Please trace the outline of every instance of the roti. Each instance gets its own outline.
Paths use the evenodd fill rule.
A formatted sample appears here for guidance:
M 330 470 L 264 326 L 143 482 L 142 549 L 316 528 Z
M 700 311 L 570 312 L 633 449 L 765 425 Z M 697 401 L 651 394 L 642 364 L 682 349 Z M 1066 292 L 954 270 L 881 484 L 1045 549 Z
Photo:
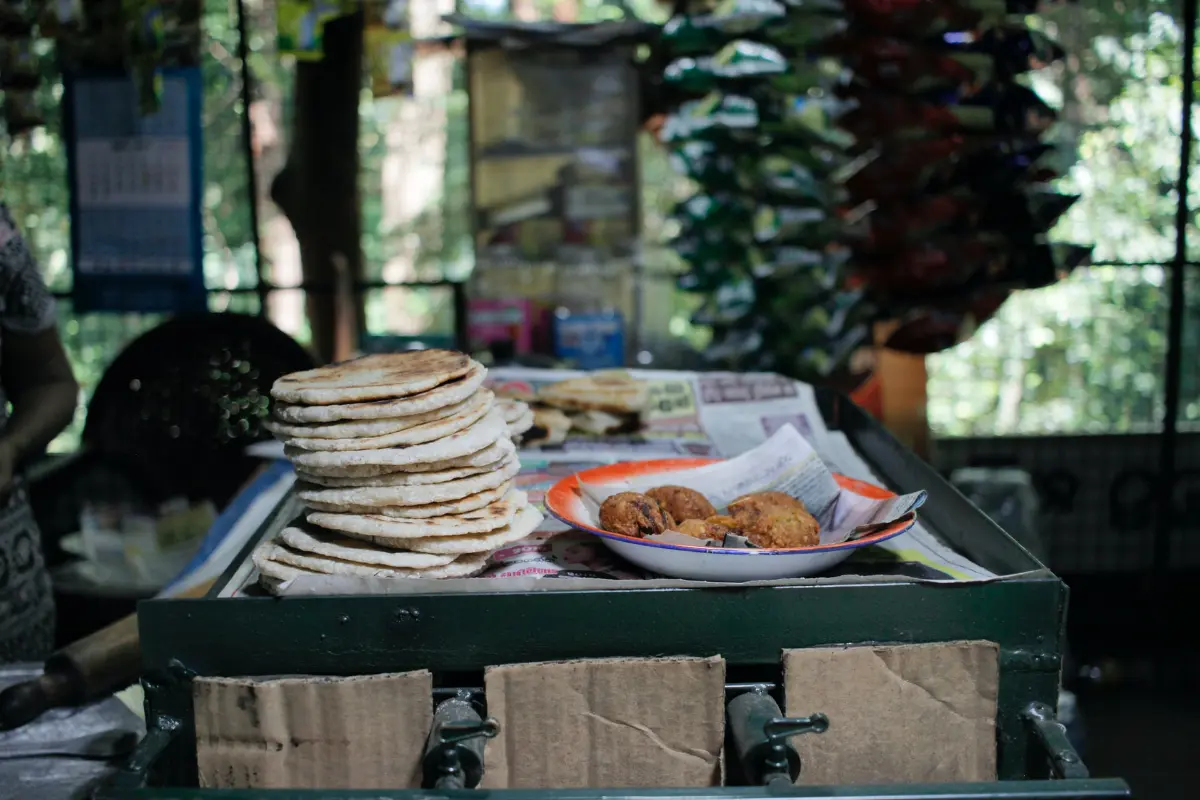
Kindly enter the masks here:
M 445 565 L 421 569 L 410 569 L 387 567 L 304 553 L 274 543 L 263 555 L 266 560 L 312 572 L 330 575 L 348 575 L 366 577 L 401 578 L 435 578 L 468 577 L 483 570 L 487 562 L 486 555 L 468 555 L 457 558 Z
M 352 451 L 416 445 L 436 441 L 469 427 L 493 408 L 493 396 L 489 390 L 481 390 L 462 404 L 461 410 L 446 417 L 424 422 L 409 428 L 377 436 L 362 436 L 347 438 L 318 438 L 296 437 L 284 439 L 285 445 L 312 451 Z
M 522 492 L 514 491 L 504 498 L 483 508 L 458 515 L 405 519 L 382 516 L 316 512 L 310 512 L 306 517 L 308 522 L 319 527 L 370 541 L 380 542 L 385 540 L 423 538 L 434 536 L 448 536 L 490 532 L 508 526 L 522 506 L 527 505 L 527 496 Z
M 562 381 L 542 387 L 538 393 L 538 401 L 560 409 L 579 411 L 605 411 L 617 414 L 638 413 L 644 410 L 649 398 L 648 384 L 622 370 L 596 372 L 583 376 Z
M 526 403 L 512 399 L 502 398 L 497 398 L 496 404 L 504 417 L 506 422 L 511 424 L 522 417 L 529 407 Z
M 292 404 L 322 405 L 405 397 L 427 391 L 464 375 L 469 371 L 472 360 L 463 353 L 447 350 L 432 349 L 371 355 L 285 375 L 276 380 L 270 391 L 273 398 Z
M 508 437 L 507 428 L 500 413 L 493 408 L 471 426 L 439 440 L 400 448 L 389 448 L 370 450 L 336 451 L 312 451 L 285 445 L 285 456 L 302 468 L 367 465 L 399 467 L 415 464 L 443 461 L 476 453 L 500 439 Z
M 316 501 L 305 501 L 305 505 L 314 510 L 336 513 L 368 514 L 388 517 L 419 518 L 439 516 L 450 516 L 483 508 L 500 499 L 512 488 L 512 481 L 510 480 L 492 489 L 488 489 L 466 497 L 440 502 L 402 506 L 372 506 Z
M 346 439 L 358 437 L 373 437 L 408 430 L 429 422 L 443 419 L 470 409 L 480 401 L 481 392 L 477 391 L 465 400 L 426 412 L 404 416 L 365 420 L 318 423 L 291 423 L 269 420 L 263 424 L 279 439 L 296 438 L 308 438 Z
M 506 468 L 510 462 L 520 463 L 515 455 L 511 455 L 496 464 L 479 467 L 466 467 L 426 472 L 398 472 L 377 476 L 343 478 L 318 475 L 297 469 L 297 475 L 300 480 L 322 487 L 332 488 L 403 486 L 417 486 L 444 483 L 481 474 L 492 470 Z
M 496 548 L 525 538 L 534 532 L 543 519 L 542 513 L 531 504 L 520 509 L 510 524 L 504 527 L 487 533 L 407 539 L 403 540 L 404 547 L 416 552 L 432 554 L 454 554 L 489 553 Z M 389 540 L 378 540 L 381 545 Z
M 544 407 L 540 407 L 533 410 L 533 425 L 523 438 L 523 443 L 526 447 L 535 446 L 550 446 L 562 444 L 566 440 L 572 425 L 571 420 L 566 413 L 558 409 Z
M 510 437 L 515 439 L 521 436 L 527 432 L 533 427 L 534 421 L 534 415 L 532 411 L 527 408 L 523 416 L 514 421 L 507 422 L 508 426 Z
M 483 491 L 496 488 L 510 481 L 521 468 L 518 459 L 512 459 L 500 468 L 458 480 L 414 486 L 396 485 L 389 486 L 328 488 L 307 484 L 298 484 L 297 496 L 306 503 L 320 503 L 326 506 L 368 507 L 375 508 L 391 506 L 410 506 L 444 502 L 469 497 Z
M 274 410 L 275 417 L 282 422 L 296 424 L 333 422 L 339 420 L 371 420 L 397 418 L 429 412 L 459 403 L 473 395 L 483 383 L 487 373 L 487 369 L 477 362 L 472 361 L 468 372 L 461 377 L 424 392 L 399 398 L 389 398 L 358 403 L 319 405 L 293 405 L 280 402 L 275 403 Z
M 446 565 L 454 561 L 455 555 L 410 552 L 385 549 L 367 542 L 322 531 L 317 528 L 306 526 L 302 527 L 287 527 L 280 533 L 280 538 L 286 546 L 295 551 L 363 564 L 398 568 L 421 569 Z
M 501 438 L 479 451 L 462 457 L 425 463 L 399 466 L 377 465 L 356 465 L 317 467 L 306 465 L 294 465 L 298 475 L 306 477 L 316 476 L 351 480 L 419 472 L 438 472 L 463 468 L 494 468 L 516 452 L 515 446 L 508 438 Z

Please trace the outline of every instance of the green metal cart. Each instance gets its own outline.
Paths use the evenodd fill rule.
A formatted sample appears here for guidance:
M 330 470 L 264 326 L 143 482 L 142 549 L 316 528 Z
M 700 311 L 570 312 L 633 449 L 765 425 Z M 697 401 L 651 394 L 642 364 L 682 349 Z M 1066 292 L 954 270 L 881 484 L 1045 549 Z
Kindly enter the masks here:
M 206 598 L 146 601 L 139 608 L 149 734 L 117 781 L 101 793 L 102 798 L 280 800 L 475 798 L 487 793 L 499 800 L 708 797 L 737 800 L 775 796 L 849 798 L 1129 798 L 1124 781 L 1091 779 L 1053 715 L 1060 684 L 1067 596 L 1065 585 L 857 407 L 836 394 L 818 397 L 829 429 L 842 431 L 879 476 L 899 493 L 924 488 L 930 493 L 921 517 L 949 543 L 984 568 L 1018 578 L 948 586 L 908 582 L 767 587 L 563 592 L 215 599 L 243 569 L 253 545 L 285 524 L 296 507 L 285 500 Z M 1000 647 L 997 731 L 998 782 L 959 784 L 813 787 L 780 780 L 792 757 L 784 737 L 730 706 L 730 728 L 751 732 L 733 748 L 755 785 L 679 790 L 454 790 L 473 781 L 433 765 L 427 789 L 387 791 L 299 790 L 210 790 L 198 789 L 191 684 L 193 676 L 357 675 L 428 669 L 435 675 L 436 695 L 478 691 L 488 665 L 573 659 L 721 653 L 727 664 L 727 702 L 751 690 L 768 694 L 780 685 L 780 650 L 841 644 L 946 642 L 987 639 Z M 430 755 L 469 763 L 477 751 L 446 736 Z

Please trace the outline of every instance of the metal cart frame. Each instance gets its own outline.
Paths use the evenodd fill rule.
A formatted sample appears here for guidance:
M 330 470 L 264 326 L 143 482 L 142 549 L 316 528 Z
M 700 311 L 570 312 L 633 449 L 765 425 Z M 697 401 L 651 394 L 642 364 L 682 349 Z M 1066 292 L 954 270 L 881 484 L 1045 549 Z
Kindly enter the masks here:
M 588 800 L 613 797 L 702 798 L 741 800 L 771 796 L 849 798 L 1111 798 L 1131 796 L 1122 780 L 1092 780 L 1052 715 L 1060 684 L 1067 596 L 1064 584 L 852 403 L 833 393 L 818 393 L 828 428 L 842 431 L 887 484 L 900 493 L 925 487 L 930 496 L 921 517 L 952 545 L 986 568 L 1021 577 L 989 583 L 939 585 L 905 582 L 773 587 L 520 593 L 216 599 L 260 539 L 272 535 L 289 520 L 289 502 L 280 506 L 206 598 L 144 601 L 139 608 L 149 734 L 119 779 L 100 795 L 105 798 L 260 800 L 360 798 L 407 800 L 477 796 L 429 790 L 388 791 L 193 790 L 197 780 L 191 680 L 192 676 L 347 675 L 430 669 L 440 688 L 481 686 L 481 672 L 488 665 L 565 659 L 722 654 L 732 683 L 779 684 L 780 650 L 848 643 L 928 643 L 970 639 L 994 641 L 1001 648 L 997 728 L 999 782 L 868 787 L 731 787 L 690 790 L 510 790 L 489 792 L 498 798 Z

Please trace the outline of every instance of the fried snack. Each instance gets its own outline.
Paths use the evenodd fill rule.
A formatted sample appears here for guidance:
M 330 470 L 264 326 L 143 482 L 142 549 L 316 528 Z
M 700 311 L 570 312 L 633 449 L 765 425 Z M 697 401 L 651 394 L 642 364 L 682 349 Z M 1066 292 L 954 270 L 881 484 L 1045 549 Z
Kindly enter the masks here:
M 728 505 L 728 512 L 736 521 L 738 532 L 758 547 L 774 548 L 810 547 L 819 544 L 819 525 L 815 518 L 807 511 L 803 503 L 781 492 L 768 491 L 749 494 L 739 498 Z
M 739 526 L 737 521 L 734 517 L 727 515 L 715 515 L 707 518 L 706 522 L 723 527 L 734 533 L 739 533 Z
M 720 543 L 728 533 L 733 532 L 728 528 L 712 522 L 699 519 L 688 519 L 678 524 L 674 529 L 678 532 L 702 540 L 714 540 Z
M 685 487 L 674 485 L 666 485 L 649 490 L 646 495 L 658 502 L 661 507 L 678 523 L 690 520 L 703 520 L 716 514 L 715 508 L 703 495 L 696 491 Z
M 602 503 L 599 511 L 600 527 L 608 531 L 639 538 L 663 532 L 674 527 L 674 521 L 655 500 L 643 494 L 634 492 L 623 492 L 611 496 Z

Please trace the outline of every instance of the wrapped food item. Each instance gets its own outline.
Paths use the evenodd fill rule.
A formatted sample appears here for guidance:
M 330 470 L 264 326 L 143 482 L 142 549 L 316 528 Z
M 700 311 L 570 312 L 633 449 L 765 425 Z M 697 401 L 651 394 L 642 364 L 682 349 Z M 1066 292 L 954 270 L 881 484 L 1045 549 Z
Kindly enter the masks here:
M 829 242 L 844 242 L 864 238 L 869 232 L 867 218 L 874 209 L 874 203 L 868 201 L 848 210 L 830 210 L 817 206 L 795 205 L 759 205 L 753 216 L 753 239 L 760 244 L 786 245 L 803 243 L 812 246 L 821 246 Z
M 726 0 L 709 13 L 675 16 L 664 25 L 661 36 L 671 51 L 679 55 L 710 54 L 734 39 L 746 38 L 803 52 L 826 37 L 847 31 L 848 23 L 846 19 L 833 13 L 805 13 L 810 6 L 823 4 L 801 3 L 801 9 L 788 8 L 790 4 L 774 0 Z M 815 11 L 836 12 L 833 8 L 819 9 Z
M 1064 49 L 1042 32 L 1032 30 L 1020 24 L 1006 23 L 990 27 L 979 33 L 944 37 L 942 41 L 955 51 L 963 52 L 983 53 L 992 56 L 998 74 L 1007 76 L 1016 75 L 1043 68 L 1063 59 L 1065 55 Z
M 1040 6 L 1054 3 L 1037 0 L 890 0 L 886 3 L 875 0 L 844 0 L 845 12 L 857 23 L 876 32 L 903 37 L 918 37 L 973 29 L 1003 20 L 1008 17 L 1036 13 Z
M 847 71 L 833 62 L 802 56 L 790 58 L 777 48 L 763 43 L 743 39 L 730 42 L 712 56 L 684 57 L 672 61 L 666 68 L 663 75 L 664 83 L 683 91 L 705 93 L 718 90 L 734 91 L 748 87 L 766 86 L 782 92 L 803 93 L 814 87 L 835 85 L 847 79 Z
M 970 52 L 946 52 L 916 43 L 884 36 L 862 36 L 857 34 L 828 39 L 819 49 L 820 54 L 838 57 L 854 73 L 854 79 L 864 85 L 914 94 L 986 82 L 992 79 L 996 72 L 992 56 L 986 53 Z

